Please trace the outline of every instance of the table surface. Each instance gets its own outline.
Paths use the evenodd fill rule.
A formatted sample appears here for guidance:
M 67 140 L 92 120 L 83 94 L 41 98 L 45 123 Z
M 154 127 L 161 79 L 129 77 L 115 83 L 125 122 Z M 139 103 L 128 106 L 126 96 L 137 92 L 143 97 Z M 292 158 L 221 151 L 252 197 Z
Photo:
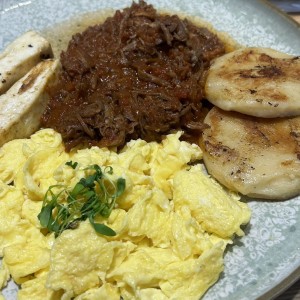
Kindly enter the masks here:
M 294 284 L 287 290 L 278 297 L 277 296 L 276 300 L 300 300 L 300 280 L 299 280 Z M 299 14 L 295 15 L 297 14 L 289 15 L 293 18 L 300 24 L 300 12 Z

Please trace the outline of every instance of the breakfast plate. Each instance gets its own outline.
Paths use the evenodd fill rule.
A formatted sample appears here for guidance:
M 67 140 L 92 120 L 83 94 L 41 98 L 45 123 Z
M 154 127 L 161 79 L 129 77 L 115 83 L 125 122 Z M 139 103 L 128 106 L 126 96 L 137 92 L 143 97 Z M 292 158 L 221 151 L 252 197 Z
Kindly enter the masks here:
M 203 298 L 208 300 L 219 299 L 269 299 L 275 296 L 300 276 L 300 197 L 284 201 L 258 201 L 251 199 L 245 199 L 252 210 L 252 219 L 245 229 L 245 237 L 235 240 L 235 247 L 229 247 L 226 252 L 225 259 L 225 269 L 218 282 L 207 292 Z M 270 47 L 290 54 L 299 55 L 300 43 L 300 31 L 296 24 L 287 18 L 273 10 L 266 3 L 259 1 L 235 0 L 182 1 L 178 0 L 149 0 L 148 3 L 154 5 L 158 9 L 200 17 L 209 22 L 218 30 L 227 33 L 241 45 L 252 46 Z M 23 1 L 5 0 L 0 2 L 0 50 L 18 36 L 31 28 L 42 32 L 49 32 L 49 26 L 59 30 L 59 24 L 84 13 L 101 10 L 112 9 L 120 9 L 130 5 L 132 1 L 122 0 L 107 1 L 85 0 L 70 1 L 62 0 L 45 1 L 41 0 Z M 3 292 L 6 299 L 11 300 L 16 298 L 16 286 L 10 282 L 8 286 Z

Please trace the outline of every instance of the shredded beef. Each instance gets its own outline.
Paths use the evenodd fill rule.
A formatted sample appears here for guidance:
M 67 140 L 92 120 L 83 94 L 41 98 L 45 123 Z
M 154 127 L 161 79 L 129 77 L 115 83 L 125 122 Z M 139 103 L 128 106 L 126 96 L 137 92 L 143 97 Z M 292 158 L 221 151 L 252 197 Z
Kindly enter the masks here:
M 162 136 L 174 130 L 183 129 L 187 136 L 199 132 L 203 127 L 202 120 L 203 116 L 202 107 L 204 73 L 212 59 L 224 53 L 224 45 L 216 36 L 205 28 L 197 27 L 187 20 L 181 20 L 177 15 L 159 15 L 152 6 L 140 1 L 108 18 L 103 24 L 91 27 L 82 33 L 73 36 L 66 51 L 61 53 L 62 72 L 60 73 L 58 83 L 50 89 L 50 100 L 42 119 L 42 126 L 53 128 L 62 134 L 67 150 L 79 144 L 106 146 L 121 146 L 130 139 L 142 138 L 147 141 L 160 140 Z

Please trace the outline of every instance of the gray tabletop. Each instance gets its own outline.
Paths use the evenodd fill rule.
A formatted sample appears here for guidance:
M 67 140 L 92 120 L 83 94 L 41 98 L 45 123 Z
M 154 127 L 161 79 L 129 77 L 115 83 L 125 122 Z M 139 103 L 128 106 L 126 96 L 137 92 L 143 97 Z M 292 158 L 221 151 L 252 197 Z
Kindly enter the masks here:
M 299 280 L 294 284 L 289 288 L 289 289 L 284 292 L 278 297 L 277 296 L 276 300 L 300 300 L 300 280 Z

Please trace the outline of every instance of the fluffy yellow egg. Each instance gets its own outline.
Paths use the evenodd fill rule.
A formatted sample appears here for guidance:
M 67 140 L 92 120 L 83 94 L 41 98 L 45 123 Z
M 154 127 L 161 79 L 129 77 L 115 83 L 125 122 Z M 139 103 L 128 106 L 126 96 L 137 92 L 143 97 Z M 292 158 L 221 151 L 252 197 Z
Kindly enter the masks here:
M 206 175 L 201 164 L 202 152 L 197 145 L 180 141 L 181 132 L 169 135 L 160 143 L 138 140 L 129 142 L 119 153 L 112 149 L 93 147 L 89 149 L 76 149 L 67 154 L 64 150 L 60 135 L 53 130 L 45 129 L 37 132 L 29 139 L 9 142 L 0 149 L 0 254 L 3 258 L 3 265 L 0 271 L 0 285 L 5 285 L 9 275 L 22 286 L 17 295 L 19 300 L 70 299 L 80 300 L 117 299 L 155 299 L 159 300 L 174 299 L 199 299 L 218 279 L 223 269 L 223 255 L 227 244 L 232 242 L 234 236 L 243 234 L 241 226 L 250 220 L 250 211 L 247 205 L 241 201 L 237 195 L 226 190 L 215 181 Z M 90 172 L 86 167 L 97 164 L 104 170 L 110 166 L 114 172 L 108 176 L 113 181 L 120 177 L 125 178 L 126 188 L 123 194 L 117 199 L 116 206 L 108 218 L 98 216 L 94 221 L 107 225 L 116 232 L 115 236 L 107 236 L 97 233 L 88 220 L 80 222 L 75 229 L 66 229 L 57 238 L 39 223 L 38 215 L 42 207 L 44 198 L 49 186 L 56 185 L 62 188 L 72 188 Z M 76 162 L 77 166 L 73 168 L 66 162 Z M 11 160 L 11 155 L 15 155 L 15 160 Z

